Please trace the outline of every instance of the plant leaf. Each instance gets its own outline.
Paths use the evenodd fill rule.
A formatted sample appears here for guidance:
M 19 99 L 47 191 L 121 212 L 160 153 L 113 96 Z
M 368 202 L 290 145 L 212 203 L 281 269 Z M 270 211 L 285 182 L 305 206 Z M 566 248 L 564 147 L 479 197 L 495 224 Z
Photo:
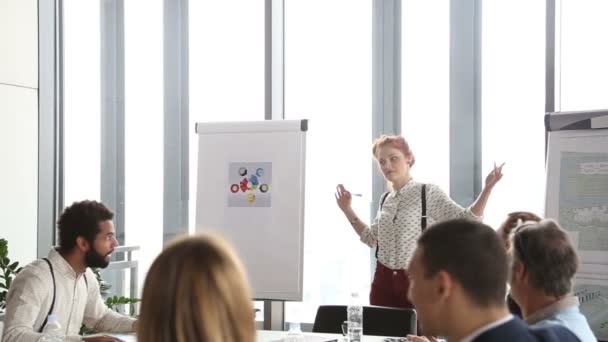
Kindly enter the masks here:
M 13 262 L 12 264 L 8 266 L 9 269 L 14 272 L 17 268 L 19 263 L 17 262 Z
M 0 259 L 4 258 L 8 253 L 8 241 L 5 239 L 0 239 Z

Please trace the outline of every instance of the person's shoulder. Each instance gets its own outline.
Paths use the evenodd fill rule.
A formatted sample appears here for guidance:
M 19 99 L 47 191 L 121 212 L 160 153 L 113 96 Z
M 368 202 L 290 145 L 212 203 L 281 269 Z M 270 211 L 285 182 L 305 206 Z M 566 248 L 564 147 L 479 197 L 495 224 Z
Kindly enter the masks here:
M 16 276 L 31 276 L 44 277 L 48 273 L 49 278 L 51 276 L 50 269 L 47 262 L 42 259 L 37 259 L 24 266 L 21 270 Z
M 52 282 L 52 277 L 50 269 L 48 265 L 43 259 L 38 259 L 31 262 L 22 268 L 20 272 L 16 275 L 12 283 L 11 289 L 16 286 L 18 287 L 24 284 L 33 285 L 43 285 Z
M 424 185 L 426 189 L 427 194 L 431 195 L 438 194 L 444 194 L 445 192 L 440 186 L 434 183 L 418 183 L 417 187 L 420 188 Z
M 543 327 L 559 325 L 564 327 L 575 334 L 580 340 L 585 342 L 590 341 L 596 341 L 595 337 L 591 329 L 585 316 L 581 314 L 578 308 L 569 308 L 562 311 L 553 316 L 538 322 L 533 325 L 535 327 Z
M 424 186 L 427 190 L 427 191 L 431 190 L 440 189 L 440 187 L 434 183 L 428 182 L 411 180 L 408 184 L 408 188 L 413 189 L 417 189 L 417 190 L 421 189 Z
M 504 323 L 494 327 L 482 333 L 473 340 L 475 342 L 496 342 L 529 341 L 534 341 L 528 332 L 528 327 L 524 322 L 514 316 L 513 318 Z
M 535 325 L 530 327 L 530 333 L 534 336 L 536 341 L 549 342 L 557 341 L 568 342 L 580 342 L 579 338 L 570 330 L 564 326 L 556 323 L 546 322 L 545 324 L 539 325 Z
M 567 320 L 562 319 L 565 318 L 558 315 L 553 315 L 535 323 L 530 326 L 532 327 L 539 328 L 546 327 L 550 327 L 556 325 L 568 326 L 567 325 Z
M 434 183 L 430 182 L 422 182 L 421 181 L 420 186 L 422 186 L 424 185 L 427 189 L 436 190 L 438 189 L 441 190 L 441 187 L 438 185 Z
M 506 323 L 489 330 L 485 332 L 473 340 L 475 342 L 511 342 L 515 341 L 522 342 L 555 342 L 559 341 L 568 342 L 580 341 L 573 333 L 563 326 L 553 324 L 546 326 L 527 326 L 526 323 L 515 317 Z

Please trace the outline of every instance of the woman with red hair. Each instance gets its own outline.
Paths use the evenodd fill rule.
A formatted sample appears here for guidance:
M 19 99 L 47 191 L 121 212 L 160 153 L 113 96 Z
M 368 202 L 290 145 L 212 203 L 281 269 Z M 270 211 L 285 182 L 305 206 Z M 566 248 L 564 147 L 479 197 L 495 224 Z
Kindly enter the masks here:
M 410 308 L 413 306 L 406 297 L 409 287 L 409 277 L 406 268 L 415 249 L 417 240 L 423 230 L 428 224 L 449 219 L 468 217 L 468 218 L 480 220 L 493 187 L 502 177 L 502 165 L 493 169 L 486 178 L 484 188 L 473 204 L 467 208 L 463 208 L 452 200 L 437 185 L 420 183 L 413 181 L 410 171 L 415 162 L 414 155 L 405 139 L 401 136 L 391 136 L 383 135 L 373 143 L 372 152 L 382 173 L 389 184 L 390 191 L 382 195 L 378 212 L 371 226 L 361 221 L 351 207 L 352 195 L 342 184 L 337 185 L 336 197 L 337 203 L 360 238 L 362 242 L 372 247 L 376 247 L 377 266 L 371 287 L 370 298 L 370 305 Z

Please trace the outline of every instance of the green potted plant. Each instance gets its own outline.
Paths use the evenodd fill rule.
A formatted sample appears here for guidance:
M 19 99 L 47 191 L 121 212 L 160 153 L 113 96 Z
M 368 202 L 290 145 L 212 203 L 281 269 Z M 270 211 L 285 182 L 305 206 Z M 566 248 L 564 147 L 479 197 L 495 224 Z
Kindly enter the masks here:
M 110 289 L 111 289 L 111 285 L 102 279 L 100 273 L 100 269 L 96 268 L 92 268 L 93 273 L 94 273 L 99 284 L 101 296 L 105 299 L 105 303 L 107 307 L 118 312 L 120 307 L 125 305 L 129 305 L 128 315 L 133 316 L 135 312 L 135 304 L 141 300 L 137 298 L 131 298 L 119 296 L 111 296 Z M 83 323 L 80 330 L 80 335 L 88 335 L 97 333 L 92 329 L 87 328 Z
M 124 310 L 126 314 L 132 316 L 135 312 L 135 306 L 133 306 L 141 300 L 137 298 L 131 298 L 120 296 L 111 296 L 110 294 L 111 285 L 103 280 L 100 274 L 99 269 L 93 268 L 92 270 L 96 276 L 98 282 L 100 287 L 100 292 L 105 301 L 106 306 L 118 312 L 120 311 L 119 309 L 120 305 L 128 305 L 128 311 Z
M 4 312 L 6 305 L 6 297 L 14 276 L 21 271 L 22 268 L 20 267 L 18 262 L 12 262 L 8 256 L 8 241 L 5 239 L 0 239 L 0 322 L 4 316 Z

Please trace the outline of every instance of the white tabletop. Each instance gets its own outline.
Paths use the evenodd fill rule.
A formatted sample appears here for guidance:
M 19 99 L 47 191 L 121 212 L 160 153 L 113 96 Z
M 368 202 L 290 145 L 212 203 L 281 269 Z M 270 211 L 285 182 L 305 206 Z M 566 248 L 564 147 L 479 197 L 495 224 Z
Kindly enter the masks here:
M 334 341 L 343 342 L 345 340 L 341 334 L 333 334 L 311 333 L 304 333 L 305 338 L 305 342 L 319 342 Z M 257 342 L 269 342 L 280 341 L 287 335 L 287 331 L 280 331 L 258 330 L 257 333 Z M 130 334 L 113 334 L 111 335 L 117 337 L 127 342 L 136 342 L 137 340 L 135 336 Z M 362 341 L 363 342 L 383 342 L 386 337 L 378 336 L 368 336 L 364 335 Z
M 347 340 L 340 334 L 309 333 L 305 332 L 304 334 L 305 338 L 305 342 L 321 342 L 332 341 L 343 342 Z M 270 342 L 279 341 L 287 335 L 287 331 L 280 331 L 258 330 L 257 333 L 257 342 Z M 386 337 L 382 336 L 370 336 L 364 335 L 361 342 L 383 342 Z

